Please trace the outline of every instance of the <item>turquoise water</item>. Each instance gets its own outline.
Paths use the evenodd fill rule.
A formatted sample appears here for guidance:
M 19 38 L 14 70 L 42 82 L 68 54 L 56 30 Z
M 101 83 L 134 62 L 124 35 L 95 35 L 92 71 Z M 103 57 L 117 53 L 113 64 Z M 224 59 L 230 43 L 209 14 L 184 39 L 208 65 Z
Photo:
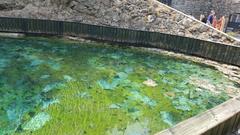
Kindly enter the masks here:
M 224 91 L 230 87 L 238 90 L 238 85 L 230 81 L 221 73 L 213 68 L 188 61 L 178 59 L 127 48 L 106 46 L 100 43 L 77 43 L 54 39 L 34 38 L 16 39 L 0 38 L 0 134 L 91 134 L 118 134 L 133 135 L 138 134 L 145 135 L 152 134 L 172 126 L 186 119 L 222 103 L 229 98 Z

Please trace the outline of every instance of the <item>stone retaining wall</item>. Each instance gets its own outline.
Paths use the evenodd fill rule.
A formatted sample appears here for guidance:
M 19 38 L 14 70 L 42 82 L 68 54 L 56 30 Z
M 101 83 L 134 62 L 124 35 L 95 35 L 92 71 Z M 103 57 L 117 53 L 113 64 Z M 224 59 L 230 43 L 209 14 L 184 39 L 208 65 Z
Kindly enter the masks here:
M 240 43 L 234 39 L 225 34 L 205 25 L 198 21 L 184 14 L 166 6 L 155 0 L 88 0 L 45 0 L 41 2 L 38 0 L 18 0 L 17 2 L 14 0 L 5 0 L 0 2 L 0 12 L 0 16 L 17 17 L 60 20 L 81 22 L 106 26 L 113 26 L 123 28 L 129 28 L 137 30 L 141 30 L 159 32 L 194 38 L 204 40 L 223 43 L 226 44 L 232 44 L 239 45 Z

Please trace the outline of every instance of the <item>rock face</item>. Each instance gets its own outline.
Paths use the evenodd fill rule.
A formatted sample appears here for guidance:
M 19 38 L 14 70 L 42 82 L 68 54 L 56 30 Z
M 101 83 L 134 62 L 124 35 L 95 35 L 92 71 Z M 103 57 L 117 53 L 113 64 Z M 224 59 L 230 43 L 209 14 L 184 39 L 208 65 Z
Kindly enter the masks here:
M 172 0 L 171 6 L 187 14 L 191 14 L 198 18 L 199 18 L 200 14 L 203 14 L 208 15 L 211 10 L 215 10 L 219 18 L 221 16 L 226 16 L 226 19 L 230 14 L 235 13 L 240 13 L 240 0 L 208 0 L 210 1 L 204 0 Z
M 212 41 L 220 42 L 228 44 L 238 44 L 240 43 L 224 34 L 215 30 L 184 14 L 174 10 L 162 4 L 155 0 L 87 0 L 18 0 L 17 2 L 14 0 L 6 0 L 0 3 L 0 16 L 34 18 L 45 19 L 62 20 L 75 21 L 93 24 L 112 26 L 142 30 L 154 31 L 166 33 Z
M 25 7 L 23 5 L 19 4 L 20 3 L 13 1 L 15 0 L 8 0 L 6 1 L 0 1 L 0 10 L 5 11 L 13 10 L 14 9 L 22 9 Z

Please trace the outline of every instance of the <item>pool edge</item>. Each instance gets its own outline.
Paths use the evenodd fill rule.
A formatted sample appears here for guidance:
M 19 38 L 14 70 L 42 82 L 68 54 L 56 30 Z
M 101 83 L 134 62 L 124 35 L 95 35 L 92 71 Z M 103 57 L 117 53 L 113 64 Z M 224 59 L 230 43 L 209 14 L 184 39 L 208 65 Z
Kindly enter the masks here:
M 156 135 L 229 135 L 237 131 L 240 127 L 240 97 L 236 98 L 233 98 L 219 105 L 212 109 L 206 111 L 200 114 L 190 118 L 180 123 L 173 127 L 160 132 L 155 134 Z

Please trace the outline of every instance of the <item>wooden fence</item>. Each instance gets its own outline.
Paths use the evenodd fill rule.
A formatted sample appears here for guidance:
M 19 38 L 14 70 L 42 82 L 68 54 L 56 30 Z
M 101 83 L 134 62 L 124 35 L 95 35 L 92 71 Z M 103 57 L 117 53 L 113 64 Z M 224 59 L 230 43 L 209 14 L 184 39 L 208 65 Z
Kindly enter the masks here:
M 206 41 L 190 38 L 180 36 L 172 35 L 156 32 L 141 31 L 137 30 L 119 28 L 113 27 L 101 26 L 86 24 L 75 22 L 69 22 L 48 20 L 32 19 L 16 18 L 12 18 L 0 17 L 0 32 L 13 32 L 29 34 L 38 34 L 59 35 L 78 36 L 100 40 L 137 45 L 141 45 L 147 47 L 154 47 L 168 50 L 188 54 L 198 56 L 209 59 L 229 64 L 240 66 L 240 47 L 238 46 L 227 45 L 213 42 Z
M 191 118 L 178 124 L 174 127 L 170 128 L 166 130 L 156 134 L 157 135 L 236 135 L 237 131 L 240 130 L 240 99 L 235 98 L 237 99 L 232 99 L 216 107 L 201 114 Z

